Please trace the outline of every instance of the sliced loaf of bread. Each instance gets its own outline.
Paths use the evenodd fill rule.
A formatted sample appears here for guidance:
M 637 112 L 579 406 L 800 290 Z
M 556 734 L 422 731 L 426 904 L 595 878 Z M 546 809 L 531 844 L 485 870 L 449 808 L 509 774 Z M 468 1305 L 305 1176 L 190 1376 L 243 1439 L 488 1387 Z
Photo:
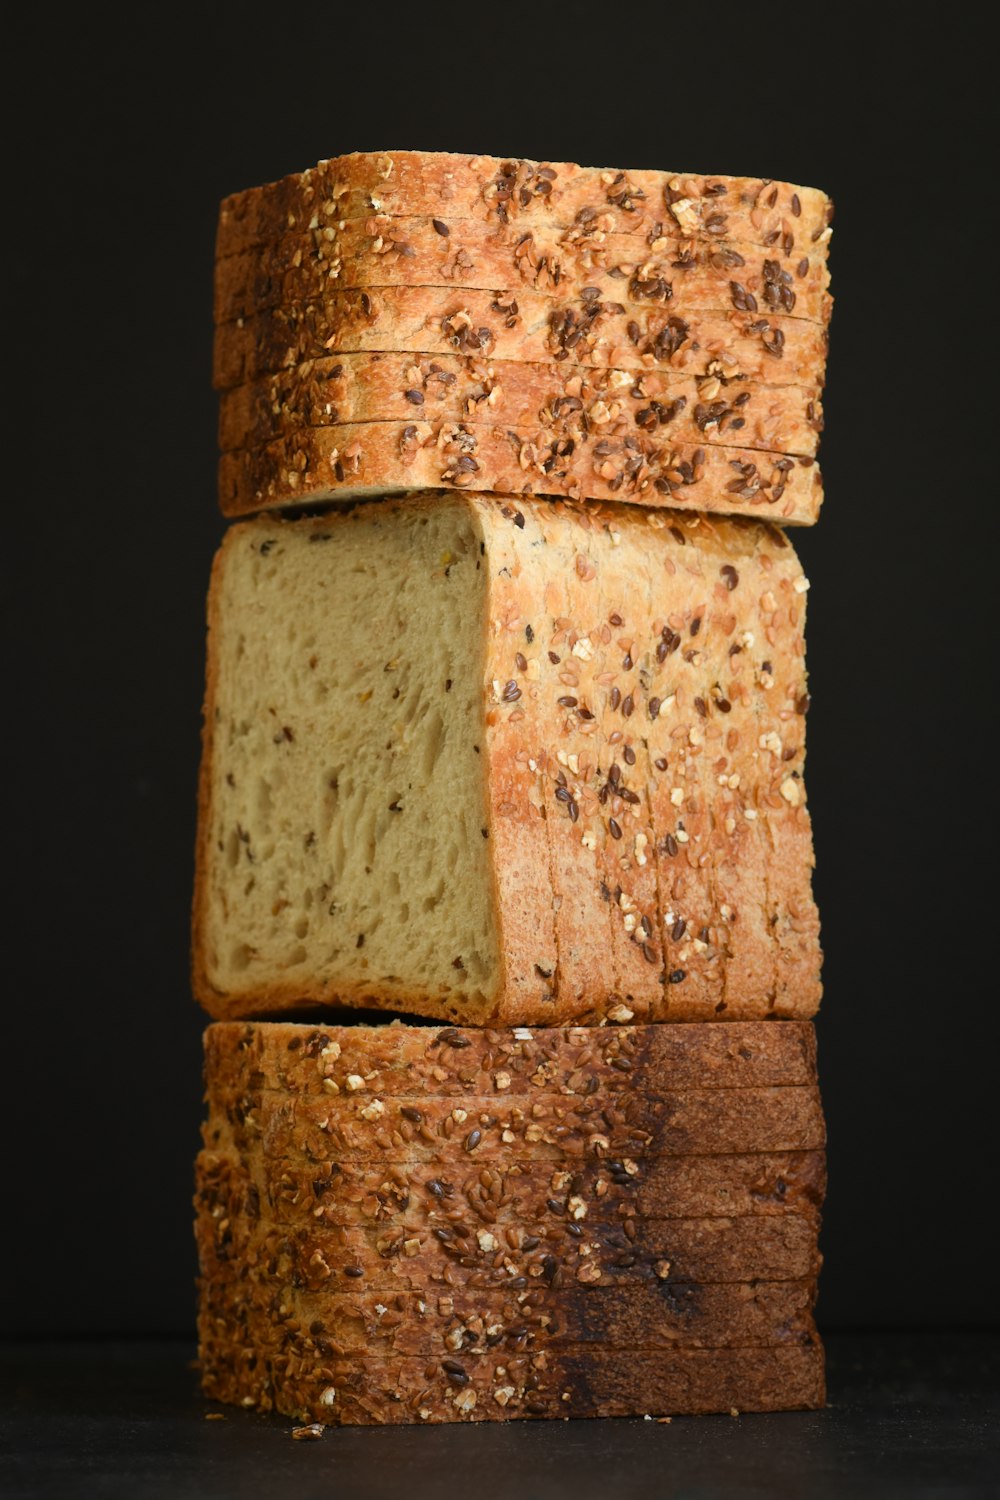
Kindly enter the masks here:
M 811 843 L 802 776 L 806 695 L 803 637 L 806 580 L 786 537 L 770 528 L 619 506 L 583 508 L 446 491 L 295 522 L 265 518 L 230 529 L 214 567 L 194 922 L 195 992 L 213 1015 L 230 1018 L 310 1005 L 376 1005 L 451 1021 L 556 1024 L 576 1019 L 732 1019 L 812 1015 L 820 998 L 818 926 L 810 891 Z

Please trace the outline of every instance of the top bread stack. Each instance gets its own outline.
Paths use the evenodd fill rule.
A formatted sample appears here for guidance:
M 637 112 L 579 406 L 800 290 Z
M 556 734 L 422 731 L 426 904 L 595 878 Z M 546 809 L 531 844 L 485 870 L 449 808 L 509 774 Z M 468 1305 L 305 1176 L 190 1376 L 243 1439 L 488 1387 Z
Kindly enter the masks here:
M 346 156 L 224 202 L 217 245 L 215 382 L 221 393 L 220 500 L 229 516 L 299 503 L 438 487 L 633 502 L 795 523 L 815 521 L 823 493 L 815 461 L 830 309 L 826 262 L 831 205 L 821 192 L 763 180 L 580 168 L 568 165 L 404 152 Z

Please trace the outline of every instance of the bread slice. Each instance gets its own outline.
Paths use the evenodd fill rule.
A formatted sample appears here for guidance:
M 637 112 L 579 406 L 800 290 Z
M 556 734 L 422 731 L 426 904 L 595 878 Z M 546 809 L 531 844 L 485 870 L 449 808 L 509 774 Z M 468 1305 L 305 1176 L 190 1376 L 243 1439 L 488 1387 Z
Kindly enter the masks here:
M 646 1351 L 595 1350 L 589 1344 L 546 1354 L 542 1365 L 537 1355 L 507 1355 L 482 1360 L 398 1358 L 384 1362 L 319 1356 L 308 1362 L 293 1352 L 272 1352 L 273 1346 L 261 1347 L 249 1329 L 238 1341 L 213 1337 L 210 1328 L 203 1330 L 199 1346 L 203 1390 L 207 1398 L 326 1425 L 373 1425 L 439 1422 L 793 1410 L 822 1408 L 825 1398 L 823 1355 L 820 1346 L 712 1350 Z
M 585 419 L 578 417 L 551 427 L 512 428 L 491 422 L 389 421 L 302 428 L 265 446 L 222 455 L 219 467 L 220 506 L 226 516 L 239 516 L 265 509 L 412 491 L 423 488 L 460 488 L 518 496 L 531 492 L 577 499 L 618 499 L 655 507 L 683 504 L 710 514 L 767 514 L 775 519 L 804 525 L 816 521 L 822 501 L 821 472 L 811 459 L 795 460 L 785 455 L 733 447 L 690 445 L 632 432 L 619 437 L 591 433 Z
M 385 1099 L 369 1095 L 315 1101 L 268 1091 L 239 1095 L 221 1085 L 209 1088 L 206 1146 L 216 1149 L 259 1147 L 273 1160 L 298 1157 L 313 1160 L 436 1160 L 444 1153 L 461 1162 L 463 1154 L 481 1160 L 518 1161 L 765 1151 L 812 1150 L 823 1146 L 826 1137 L 817 1089 L 797 1088 L 666 1091 L 649 1077 L 613 1102 L 597 1094 L 585 1099 L 540 1093 L 526 1100 L 497 1098 L 431 1099 L 423 1095 Z
M 374 353 L 459 354 L 536 363 L 564 360 L 600 369 L 668 369 L 693 375 L 721 375 L 798 386 L 822 386 L 826 367 L 827 329 L 802 318 L 734 312 L 704 312 L 685 318 L 668 308 L 625 308 L 624 303 L 587 299 L 559 299 L 529 290 L 511 297 L 489 291 L 458 291 L 453 287 L 374 287 L 369 291 L 337 291 L 316 302 L 285 306 L 215 327 L 212 383 L 221 391 L 328 354 Z
M 729 241 L 678 242 L 676 237 L 592 231 L 590 224 L 557 231 L 415 216 L 395 218 L 383 214 L 292 234 L 215 262 L 215 319 L 220 322 L 249 317 L 271 307 L 312 301 L 339 287 L 448 285 L 486 290 L 531 288 L 573 296 L 587 293 L 631 305 L 669 304 L 680 312 L 733 307 L 741 312 L 785 313 L 826 323 L 831 311 L 824 243 L 789 269 L 766 248 Z
M 255 1281 L 278 1288 L 290 1283 L 317 1294 L 321 1289 L 387 1292 L 421 1292 L 436 1284 L 481 1288 L 576 1285 L 627 1288 L 632 1282 L 655 1286 L 659 1281 L 704 1282 L 782 1281 L 815 1278 L 820 1266 L 814 1217 L 745 1215 L 734 1219 L 633 1219 L 614 1225 L 603 1223 L 552 1226 L 534 1222 L 479 1230 L 462 1238 L 458 1232 L 405 1223 L 381 1227 L 335 1226 L 307 1229 L 202 1213 L 196 1227 L 202 1274 L 214 1280 Z
M 817 387 L 767 385 L 658 371 L 600 370 L 565 362 L 538 364 L 456 355 L 374 354 L 343 354 L 302 364 L 221 393 L 218 443 L 223 452 L 258 446 L 303 428 L 376 420 L 476 422 L 514 428 L 538 424 L 560 436 L 570 423 L 585 424 L 596 440 L 634 435 L 697 445 L 722 443 L 798 456 L 814 457 L 823 423 L 821 398 Z
M 421 1095 L 437 1098 L 478 1095 L 517 1098 L 542 1093 L 611 1099 L 655 1081 L 664 1089 L 759 1088 L 816 1084 L 816 1034 L 811 1022 L 788 1021 L 779 1026 L 758 1022 L 706 1023 L 696 1027 L 670 1025 L 480 1029 L 400 1024 L 361 1024 L 312 1026 L 294 1022 L 214 1023 L 204 1030 L 205 1081 L 209 1091 L 227 1087 L 238 1093 L 272 1089 L 303 1098 Z
M 215 1017 L 249 1015 L 312 1004 L 377 1005 L 448 1020 L 554 1025 L 584 1019 L 715 1019 L 721 974 L 745 942 L 760 947 L 765 987 L 725 987 L 725 1019 L 813 1014 L 819 998 L 819 950 L 812 916 L 804 910 L 810 870 L 808 819 L 800 777 L 805 680 L 802 644 L 804 581 L 792 548 L 770 529 L 619 507 L 578 509 L 448 492 L 292 522 L 261 520 L 230 530 L 214 566 L 194 922 L 195 992 Z M 660 869 L 700 871 L 709 824 L 688 831 L 675 773 L 701 761 L 726 778 L 727 824 L 712 836 L 741 850 L 781 845 L 787 862 L 741 896 L 735 864 L 724 904 L 687 906 L 683 883 L 647 882 L 653 837 Z M 794 954 L 772 935 L 809 917 Z M 775 679 L 761 667 L 783 651 L 781 700 L 771 703 Z M 783 738 L 761 742 L 760 722 L 781 722 Z M 783 879 L 793 887 L 797 916 L 782 912 Z M 617 928 L 639 955 L 626 969 Z M 756 579 L 767 573 L 766 624 Z M 637 998 L 631 981 L 637 970 L 649 980 Z
M 251 1208 L 278 1224 L 306 1226 L 401 1223 L 407 1218 L 448 1227 L 457 1221 L 483 1226 L 544 1220 L 552 1214 L 569 1222 L 620 1220 L 632 1216 L 693 1218 L 818 1212 L 825 1189 L 825 1166 L 822 1150 L 692 1156 L 615 1157 L 567 1162 L 454 1160 L 359 1162 L 339 1157 L 321 1162 L 303 1158 L 272 1158 L 252 1149 L 245 1152 L 206 1150 L 200 1154 L 197 1173 L 217 1204 L 228 1198 L 237 1211 L 251 1214 Z
M 658 368 L 698 375 L 741 376 L 770 383 L 822 385 L 828 343 L 825 326 L 801 318 L 730 310 L 694 312 L 685 317 L 668 306 L 631 307 L 593 297 L 561 298 L 526 289 L 515 294 L 459 289 L 447 285 L 334 291 L 315 301 L 273 308 L 249 318 L 222 323 L 215 328 L 213 382 L 220 391 L 331 353 L 370 352 L 454 353 L 535 363 L 566 359 L 585 366 L 642 370 Z
M 240 252 L 291 231 L 337 227 L 339 221 L 378 213 L 479 219 L 496 223 L 549 224 L 565 227 L 598 223 L 604 232 L 658 232 L 684 238 L 733 238 L 766 247 L 787 258 L 809 252 L 828 238 L 833 204 L 818 190 L 768 180 L 644 170 L 585 168 L 569 163 L 539 163 L 527 160 L 444 153 L 397 151 L 357 153 L 324 161 L 312 169 L 224 199 L 220 213 L 216 251 L 220 257 Z
M 597 1287 L 585 1295 L 569 1297 L 547 1286 L 532 1290 L 472 1291 L 444 1288 L 431 1294 L 395 1293 L 384 1302 L 369 1294 L 347 1291 L 311 1293 L 290 1285 L 275 1292 L 251 1282 L 205 1284 L 201 1323 L 211 1337 L 225 1329 L 235 1341 L 250 1301 L 265 1346 L 269 1337 L 305 1360 L 362 1355 L 377 1361 L 391 1357 L 502 1357 L 503 1353 L 546 1353 L 577 1344 L 612 1349 L 764 1348 L 801 1345 L 816 1339 L 812 1311 L 817 1293 L 815 1280 L 739 1283 L 670 1283 L 668 1288 L 632 1284 L 625 1290 Z

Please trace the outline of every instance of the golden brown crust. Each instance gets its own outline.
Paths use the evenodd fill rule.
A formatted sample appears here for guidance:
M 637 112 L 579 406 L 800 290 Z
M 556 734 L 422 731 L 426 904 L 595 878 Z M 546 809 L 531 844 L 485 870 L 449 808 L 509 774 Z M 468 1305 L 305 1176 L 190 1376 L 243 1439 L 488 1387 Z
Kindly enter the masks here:
M 643 1219 L 553 1227 L 535 1221 L 483 1230 L 462 1239 L 457 1233 L 404 1224 L 381 1227 L 329 1226 L 310 1230 L 210 1215 L 202 1211 L 197 1229 L 202 1274 L 218 1281 L 254 1281 L 277 1289 L 288 1284 L 316 1293 L 326 1290 L 420 1292 L 432 1285 L 484 1288 L 537 1286 L 626 1287 L 633 1282 L 654 1286 L 666 1280 L 720 1283 L 811 1279 L 820 1266 L 814 1217 L 748 1215 L 733 1219 Z
M 458 1159 L 443 1168 L 438 1161 L 354 1163 L 344 1158 L 325 1162 L 203 1150 L 199 1159 L 199 1177 L 217 1202 L 229 1195 L 229 1212 L 259 1212 L 277 1224 L 300 1226 L 403 1223 L 404 1219 L 434 1226 L 461 1223 L 474 1227 L 564 1217 L 568 1222 L 621 1220 L 636 1215 L 659 1218 L 739 1217 L 747 1214 L 808 1215 L 818 1212 L 825 1190 L 825 1162 L 821 1150 L 681 1157 L 615 1158 L 567 1163 L 499 1159 L 488 1164 Z
M 290 232 L 336 227 L 340 221 L 378 213 L 476 219 L 497 224 L 585 226 L 599 220 L 605 232 L 647 233 L 659 223 L 665 235 L 714 241 L 728 237 L 764 246 L 785 260 L 813 252 L 828 239 L 833 204 L 818 190 L 766 180 L 657 171 L 586 168 L 570 163 L 537 163 L 530 160 L 394 150 L 337 157 L 271 184 L 230 196 L 221 205 L 216 254 L 231 255 Z
M 825 1400 L 822 1347 L 644 1352 L 595 1351 L 546 1353 L 544 1370 L 536 1367 L 537 1356 L 517 1356 L 478 1362 L 396 1359 L 383 1364 L 346 1359 L 320 1360 L 304 1369 L 294 1357 L 276 1355 L 260 1361 L 255 1336 L 248 1332 L 240 1342 L 213 1339 L 211 1326 L 203 1330 L 199 1348 L 203 1391 L 212 1399 L 334 1425 L 376 1425 L 405 1423 L 763 1411 L 821 1408 Z
M 481 1160 L 542 1160 L 741 1152 L 807 1150 L 823 1147 L 825 1135 L 818 1091 L 812 1087 L 718 1090 L 667 1090 L 654 1073 L 642 1068 L 632 1080 L 630 1089 L 607 1100 L 597 1093 L 585 1098 L 540 1093 L 521 1100 L 498 1097 L 438 1100 L 423 1094 L 385 1099 L 365 1093 L 312 1101 L 269 1090 L 236 1093 L 222 1082 L 209 1085 L 205 1145 L 211 1149 L 265 1149 L 273 1159 L 301 1156 L 314 1161 L 341 1159 L 434 1160 L 446 1147 Z
M 558 298 L 529 290 L 512 295 L 449 287 L 400 287 L 334 292 L 319 302 L 290 305 L 216 327 L 213 384 L 224 390 L 305 361 L 343 352 L 457 353 L 538 363 L 570 358 L 576 363 L 600 368 L 665 369 L 697 375 L 741 376 L 766 382 L 822 386 L 828 337 L 822 325 L 793 317 L 728 310 L 695 312 L 684 318 L 669 308 L 625 308 L 621 303 L 588 298 Z
M 218 441 L 223 452 L 257 446 L 302 428 L 372 420 L 488 421 L 516 428 L 536 424 L 560 433 L 574 418 L 599 436 L 654 436 L 697 445 L 721 443 L 800 456 L 814 456 L 823 424 L 821 400 L 817 388 L 758 384 L 658 371 L 598 370 L 566 361 L 535 364 L 458 355 L 345 354 L 305 363 L 222 393 Z
M 215 262 L 215 321 L 250 317 L 268 308 L 310 302 L 336 289 L 394 285 L 441 286 L 516 292 L 523 287 L 571 296 L 587 291 L 626 305 L 669 304 L 679 312 L 733 307 L 741 312 L 786 313 L 824 323 L 830 319 L 825 243 L 789 269 L 768 250 L 744 243 L 693 240 L 679 243 L 675 235 L 621 233 L 597 228 L 599 220 L 560 230 L 411 216 L 374 215 L 272 240 L 259 247 Z
M 579 1344 L 621 1349 L 762 1348 L 800 1345 L 816 1338 L 812 1312 L 816 1294 L 815 1280 L 779 1282 L 634 1284 L 623 1291 L 603 1287 L 571 1299 L 548 1287 L 529 1291 L 441 1289 L 430 1294 L 398 1293 L 381 1302 L 364 1293 L 345 1291 L 312 1293 L 287 1285 L 274 1292 L 250 1282 L 205 1282 L 201 1318 L 217 1339 L 224 1329 L 237 1341 L 246 1304 L 263 1317 L 264 1339 L 269 1331 L 287 1352 L 305 1360 L 363 1354 L 375 1360 L 393 1356 L 475 1357 L 546 1351 Z
M 632 433 L 618 438 L 589 433 L 584 422 L 563 422 L 558 429 L 539 427 L 514 429 L 495 423 L 428 421 L 421 419 L 302 428 L 265 446 L 221 455 L 219 467 L 219 503 L 226 516 L 238 516 L 266 509 L 393 492 L 438 488 L 511 495 L 544 494 L 578 500 L 626 500 L 649 507 L 686 506 L 711 514 L 760 514 L 792 524 L 809 524 L 816 520 L 822 502 L 821 471 L 811 460 L 795 460 L 785 455 L 733 447 L 690 445 Z
M 277 1021 L 265 1023 L 222 1022 L 209 1025 L 204 1032 L 205 1070 L 209 1087 L 224 1083 L 235 1089 L 281 1089 L 305 1098 L 364 1092 L 386 1097 L 424 1093 L 434 1097 L 549 1093 L 613 1096 L 627 1087 L 638 1066 L 657 1073 L 671 1088 L 737 1088 L 816 1084 L 815 1030 L 811 1022 L 789 1021 L 779 1026 L 758 1022 L 708 1023 L 694 1027 L 676 1025 L 492 1029 L 403 1025 L 314 1025 Z
M 199 1345 L 206 1394 L 327 1423 L 449 1420 L 653 1410 L 752 1409 L 816 1404 L 822 1400 L 822 1356 L 811 1315 L 820 1260 L 816 1240 L 825 1177 L 814 1088 L 815 1060 L 812 1027 L 795 1023 L 487 1031 L 446 1027 L 323 1027 L 268 1023 L 210 1027 L 205 1035 L 210 1147 L 198 1159 Z M 524 1123 L 524 1140 L 491 1157 L 492 1117 L 505 1112 L 506 1123 Z M 653 1146 L 706 1151 L 731 1145 L 735 1135 L 743 1142 L 734 1155 L 649 1156 Z M 795 1136 L 798 1149 L 758 1152 L 757 1144 L 777 1126 Z M 348 1137 L 356 1121 L 373 1145 L 365 1160 L 352 1154 Z M 610 1143 L 627 1134 L 630 1151 L 611 1154 Z M 664 1094 L 664 1079 L 686 1086 Z

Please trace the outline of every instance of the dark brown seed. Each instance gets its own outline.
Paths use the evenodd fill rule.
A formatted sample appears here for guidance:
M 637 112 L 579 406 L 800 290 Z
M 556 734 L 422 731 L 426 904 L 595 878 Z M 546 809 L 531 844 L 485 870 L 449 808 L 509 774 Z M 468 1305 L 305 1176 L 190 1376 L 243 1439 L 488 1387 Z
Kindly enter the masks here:
M 649 942 L 642 943 L 642 952 L 645 959 L 651 964 L 657 961 L 657 952 Z
M 432 219 L 432 224 L 437 233 L 444 237 L 449 237 L 450 232 L 448 225 L 442 221 L 437 219 Z
M 686 971 L 679 969 L 671 972 L 668 976 L 668 983 L 675 984 L 682 982 L 686 977 Z
M 575 708 L 578 704 L 578 699 L 570 695 L 565 695 L 560 697 L 557 701 L 559 705 L 568 708 Z
M 418 1125 L 423 1123 L 423 1114 L 418 1109 L 408 1106 L 403 1106 L 400 1111 L 401 1115 L 406 1119 Z
M 611 818 L 608 825 L 611 835 L 617 840 L 622 838 L 622 830 L 617 821 L 613 818 Z
M 482 1138 L 482 1133 L 477 1127 L 468 1133 L 463 1144 L 465 1151 L 469 1153 L 475 1150 Z
M 424 394 L 418 389 L 412 388 L 405 391 L 405 397 L 408 402 L 415 405 L 424 405 Z
M 628 766 L 633 766 L 636 762 L 636 755 L 634 750 L 629 744 L 623 747 L 623 758 Z
M 679 847 L 676 840 L 672 834 L 667 834 L 663 840 L 664 849 L 668 856 L 672 857 L 676 857 Z
M 737 570 L 731 565 L 728 564 L 721 567 L 720 572 L 726 586 L 729 591 L 734 591 L 739 582 L 739 576 Z
M 515 661 L 519 670 L 523 672 L 527 670 L 527 661 L 521 652 L 517 652 L 515 656 Z

